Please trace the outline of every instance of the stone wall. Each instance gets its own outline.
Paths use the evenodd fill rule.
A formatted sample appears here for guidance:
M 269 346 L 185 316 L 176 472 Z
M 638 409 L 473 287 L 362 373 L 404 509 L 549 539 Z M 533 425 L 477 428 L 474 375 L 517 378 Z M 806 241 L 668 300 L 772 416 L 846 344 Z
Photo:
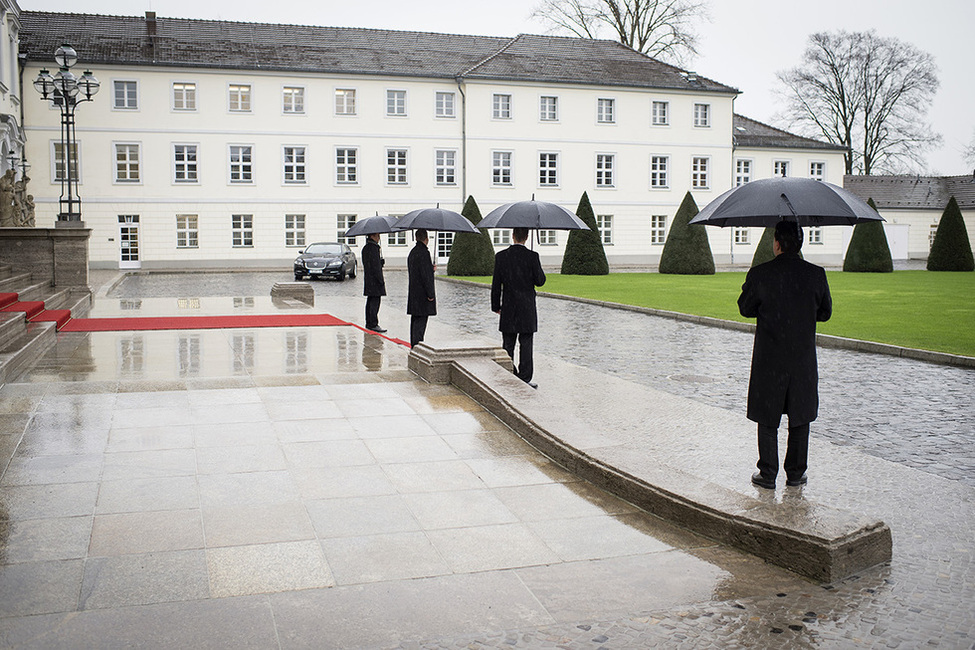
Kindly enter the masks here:
M 91 230 L 87 228 L 35 228 L 7 227 L 0 229 L 0 264 L 9 264 L 15 272 L 30 273 L 34 282 L 50 282 L 51 286 L 66 287 L 88 287 L 88 249 Z

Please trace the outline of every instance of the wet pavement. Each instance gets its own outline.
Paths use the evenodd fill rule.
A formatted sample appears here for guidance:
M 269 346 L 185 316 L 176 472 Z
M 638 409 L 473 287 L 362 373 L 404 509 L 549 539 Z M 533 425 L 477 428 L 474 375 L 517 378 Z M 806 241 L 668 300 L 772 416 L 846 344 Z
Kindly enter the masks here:
M 882 517 L 894 531 L 895 561 L 834 585 L 816 585 L 651 517 L 568 474 L 530 448 L 474 402 L 450 387 L 425 385 L 407 373 L 404 348 L 349 327 L 209 331 L 67 334 L 34 369 L 0 391 L 0 446 L 10 462 L 0 480 L 0 647 L 156 646 L 281 647 L 919 647 L 975 648 L 974 493 L 971 468 L 973 372 L 852 352 L 821 350 L 824 412 L 813 435 L 847 442 L 835 457 L 844 465 L 825 491 L 833 505 Z M 540 392 L 574 371 L 565 362 L 724 408 L 739 409 L 747 376 L 750 335 L 544 298 L 538 342 Z M 98 297 L 91 316 L 267 312 L 269 285 L 289 278 L 276 274 L 135 275 Z M 454 328 L 497 338 L 485 290 L 438 282 L 440 315 L 431 319 L 428 340 Z M 315 282 L 317 310 L 362 323 L 361 282 Z M 406 334 L 405 275 L 392 271 L 379 319 L 396 337 Z M 850 375 L 873 391 L 879 405 L 872 410 L 844 378 Z M 827 405 L 848 404 L 833 422 L 825 418 Z M 914 470 L 920 444 L 933 461 Z

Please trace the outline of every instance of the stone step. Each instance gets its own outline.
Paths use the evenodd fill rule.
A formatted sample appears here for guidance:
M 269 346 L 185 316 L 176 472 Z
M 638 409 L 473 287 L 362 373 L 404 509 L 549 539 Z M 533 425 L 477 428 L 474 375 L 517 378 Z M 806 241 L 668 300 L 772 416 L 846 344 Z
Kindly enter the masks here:
M 12 265 L 6 264 L 0 264 L 0 280 L 10 277 L 13 273 Z
M 24 312 L 0 312 L 0 350 L 6 350 L 13 347 L 22 342 L 26 339 L 26 318 Z
M 0 293 L 21 293 L 26 288 L 32 286 L 31 275 L 28 273 L 14 273 L 11 271 L 5 276 L 0 276 Z
M 22 373 L 28 369 L 52 347 L 57 342 L 56 327 L 55 322 L 40 322 L 36 323 L 27 323 L 23 331 L 23 335 L 10 345 L 0 350 L 0 385 L 13 381 Z M 25 322 L 23 314 L 19 314 L 21 321 Z

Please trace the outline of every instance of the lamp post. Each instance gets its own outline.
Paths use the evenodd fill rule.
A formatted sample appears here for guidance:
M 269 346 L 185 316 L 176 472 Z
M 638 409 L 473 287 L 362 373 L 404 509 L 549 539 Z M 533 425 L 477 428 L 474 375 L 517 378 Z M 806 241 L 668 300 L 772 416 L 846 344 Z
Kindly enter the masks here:
M 63 172 L 60 176 L 61 184 L 60 211 L 58 215 L 58 225 L 67 226 L 81 226 L 81 199 L 77 192 L 77 144 L 75 134 L 75 112 L 78 104 L 92 100 L 100 88 L 100 84 L 88 69 L 78 79 L 70 69 L 77 63 L 78 57 L 77 53 L 69 44 L 59 46 L 55 53 L 55 60 L 60 69 L 53 77 L 47 69 L 42 69 L 33 83 L 35 90 L 41 94 L 42 99 L 49 101 L 60 109 L 61 117 L 61 146 L 64 163 Z

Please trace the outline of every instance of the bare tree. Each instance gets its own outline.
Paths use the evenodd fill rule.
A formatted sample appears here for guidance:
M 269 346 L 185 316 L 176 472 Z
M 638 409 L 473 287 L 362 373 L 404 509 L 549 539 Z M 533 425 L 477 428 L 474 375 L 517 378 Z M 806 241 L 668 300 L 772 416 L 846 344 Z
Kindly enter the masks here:
M 971 165 L 975 165 L 975 130 L 973 130 L 972 138 L 969 144 L 963 151 L 963 155 L 965 162 Z
M 846 173 L 902 172 L 923 167 L 925 152 L 942 141 L 940 135 L 934 133 L 924 119 L 939 86 L 937 68 L 931 55 L 895 38 L 880 37 L 874 32 L 852 32 L 839 31 L 812 34 L 800 66 L 778 73 L 778 79 L 784 85 L 787 108 L 784 117 L 792 128 L 846 147 Z
M 679 64 L 696 53 L 697 37 L 692 27 L 696 21 L 707 18 L 707 0 L 543 0 L 534 10 L 532 16 L 548 23 L 554 32 L 567 32 L 583 38 L 599 38 L 602 31 L 608 28 L 621 43 L 635 50 L 653 57 Z

